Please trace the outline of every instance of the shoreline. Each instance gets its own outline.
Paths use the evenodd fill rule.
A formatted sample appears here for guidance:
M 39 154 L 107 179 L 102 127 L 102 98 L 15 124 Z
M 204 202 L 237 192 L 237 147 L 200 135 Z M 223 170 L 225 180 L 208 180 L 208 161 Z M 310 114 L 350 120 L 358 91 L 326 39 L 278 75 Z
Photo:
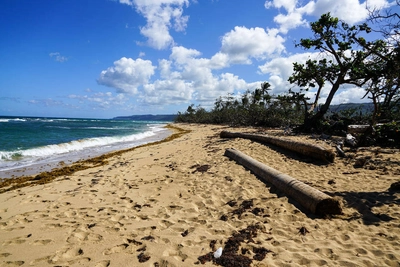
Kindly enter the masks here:
M 25 167 L 20 170 L 11 171 L 10 173 L 26 173 L 26 174 L 18 176 L 13 175 L 7 178 L 0 178 L 0 194 L 7 191 L 31 185 L 48 183 L 57 178 L 64 175 L 71 175 L 75 172 L 104 165 L 108 163 L 107 159 L 125 153 L 132 151 L 138 148 L 154 145 L 169 141 L 179 137 L 187 132 L 179 127 L 178 128 L 169 124 L 163 127 L 172 131 L 167 137 L 157 141 L 149 142 L 129 148 L 113 151 L 84 159 L 73 161 L 67 164 L 63 161 L 54 163 L 53 165 L 34 167 L 29 171 L 27 170 L 31 167 Z
M 211 125 L 171 124 L 188 132 L 169 140 L 111 155 L 88 168 L 59 176 L 50 182 L 23 187 L 0 194 L 0 231 L 2 238 L 0 260 L 4 266 L 18 265 L 47 266 L 61 265 L 76 266 L 214 266 L 212 255 L 219 247 L 223 247 L 223 260 L 230 247 L 238 249 L 232 256 L 250 264 L 245 266 L 399 266 L 400 232 L 400 193 L 388 191 L 391 183 L 398 181 L 400 174 L 400 153 L 386 154 L 356 151 L 352 158 L 338 158 L 334 163 L 326 164 L 274 147 L 243 139 L 225 139 L 219 137 L 220 132 L 230 128 L 226 126 Z M 224 156 L 226 148 L 234 148 L 329 195 L 341 198 L 344 203 L 344 212 L 340 215 L 324 217 L 311 214 L 290 198 L 272 186 L 261 181 L 249 171 Z M 252 133 L 262 131 L 277 135 L 281 132 L 249 128 L 235 128 L 235 131 Z M 290 136 L 313 144 L 323 142 L 304 136 Z M 367 159 L 363 167 L 354 167 L 356 160 Z M 233 244 L 228 242 L 235 239 L 246 241 Z
M 90 148 L 85 150 L 71 151 L 67 153 L 56 154 L 51 158 L 44 158 L 35 160 L 35 162 L 28 164 L 29 161 L 22 162 L 16 162 L 12 165 L 3 167 L 0 168 L 0 179 L 4 179 L 17 178 L 27 176 L 32 176 L 40 174 L 40 173 L 49 172 L 55 169 L 59 169 L 71 165 L 75 163 L 80 162 L 118 151 L 122 151 L 142 145 L 162 140 L 166 138 L 174 132 L 168 129 L 168 123 L 161 127 L 168 130 L 167 131 L 135 141 L 135 144 L 130 144 L 128 147 L 126 144 L 120 143 L 115 144 L 110 147 L 104 146 L 100 146 L 98 149 L 94 150 Z

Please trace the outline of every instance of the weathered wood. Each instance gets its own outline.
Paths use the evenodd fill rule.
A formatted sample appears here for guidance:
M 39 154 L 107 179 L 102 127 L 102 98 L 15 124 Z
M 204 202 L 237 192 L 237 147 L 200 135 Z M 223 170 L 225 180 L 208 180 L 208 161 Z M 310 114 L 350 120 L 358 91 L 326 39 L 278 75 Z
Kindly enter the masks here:
M 321 146 L 292 140 L 283 138 L 267 136 L 268 135 L 262 135 L 246 133 L 231 132 L 225 131 L 220 132 L 220 138 L 243 138 L 258 141 L 263 143 L 272 144 L 307 156 L 315 158 L 324 160 L 330 162 L 334 162 L 335 156 L 335 152 L 332 150 L 324 148 Z
M 342 157 L 346 158 L 347 157 L 344 151 L 343 151 L 339 145 L 338 146 L 337 144 L 336 149 L 340 157 Z
M 326 194 L 306 184 L 274 169 L 269 167 L 237 150 L 233 149 L 227 149 L 224 155 L 235 161 L 250 170 L 260 178 L 266 182 L 270 183 L 286 194 L 294 199 L 304 207 L 313 213 L 322 215 L 329 214 L 342 214 L 342 207 L 340 202 L 338 199 L 332 198 Z
M 390 154 L 399 153 L 400 151 L 400 149 L 387 149 L 379 147 L 359 147 L 358 146 L 357 151 L 369 151 L 375 153 L 379 153 Z
M 348 125 L 348 127 L 347 132 L 351 134 L 362 133 L 366 132 L 370 126 L 371 125 Z

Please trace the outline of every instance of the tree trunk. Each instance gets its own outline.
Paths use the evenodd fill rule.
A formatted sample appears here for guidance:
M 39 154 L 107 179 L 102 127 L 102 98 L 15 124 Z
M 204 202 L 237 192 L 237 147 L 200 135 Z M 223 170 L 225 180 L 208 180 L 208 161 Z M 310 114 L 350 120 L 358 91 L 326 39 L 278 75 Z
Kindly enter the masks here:
M 318 145 L 315 145 L 302 142 L 294 141 L 289 139 L 269 136 L 265 135 L 261 135 L 245 133 L 230 132 L 226 131 L 222 131 L 220 134 L 220 138 L 243 138 L 274 145 L 296 152 L 306 156 L 330 162 L 334 162 L 335 154 L 333 150 L 326 149 Z
M 339 77 L 335 83 L 334 83 L 325 103 L 321 107 L 318 111 L 318 112 L 311 116 L 306 117 L 303 126 L 303 130 L 307 131 L 308 132 L 313 130 L 314 129 L 318 128 L 319 123 L 327 112 L 329 108 L 334 96 L 343 80 L 343 77 Z
M 278 189 L 291 197 L 304 207 L 313 213 L 321 215 L 332 214 L 342 214 L 342 207 L 340 202 L 338 199 L 332 198 L 326 194 L 306 184 L 289 176 L 263 164 L 235 149 L 227 149 L 224 155 L 230 158 L 250 170 L 264 181 L 272 184 Z

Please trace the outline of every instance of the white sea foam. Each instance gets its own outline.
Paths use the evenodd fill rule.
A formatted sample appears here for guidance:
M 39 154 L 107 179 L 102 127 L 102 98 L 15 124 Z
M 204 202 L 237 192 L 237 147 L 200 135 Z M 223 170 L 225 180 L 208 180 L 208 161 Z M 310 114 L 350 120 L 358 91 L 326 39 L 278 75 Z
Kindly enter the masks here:
M 17 154 L 21 157 L 44 157 L 51 156 L 57 154 L 61 154 L 68 153 L 74 151 L 78 151 L 90 148 L 97 147 L 101 147 L 110 145 L 114 145 L 118 143 L 127 143 L 132 142 L 156 135 L 154 131 L 147 131 L 147 132 L 130 135 L 126 136 L 114 137 L 108 137 L 92 138 L 73 141 L 66 143 L 57 144 L 53 145 L 49 145 L 41 147 L 18 151 L 0 151 L 0 160 L 13 160 Z
M 0 122 L 13 122 L 11 121 L 18 122 L 16 121 L 20 122 L 23 122 L 28 121 L 26 119 L 14 118 L 2 118 L 1 120 L 0 118 Z
M 148 125 L 149 130 L 145 132 L 124 136 L 103 137 L 78 140 L 60 144 L 50 145 L 18 151 L 0 151 L 0 172 L 21 168 L 33 165 L 69 160 L 72 158 L 77 160 L 89 157 L 97 156 L 106 153 L 127 148 L 132 147 L 162 139 L 168 136 L 170 131 L 162 127 L 163 125 L 157 124 L 152 125 Z

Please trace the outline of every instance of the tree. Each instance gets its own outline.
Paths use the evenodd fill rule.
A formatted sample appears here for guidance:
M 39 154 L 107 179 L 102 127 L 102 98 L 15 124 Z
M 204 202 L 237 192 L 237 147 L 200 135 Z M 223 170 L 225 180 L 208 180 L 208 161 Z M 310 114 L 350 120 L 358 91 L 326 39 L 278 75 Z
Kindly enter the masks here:
M 373 51 L 374 57 L 376 77 L 370 83 L 367 89 L 367 93 L 374 103 L 374 112 L 372 120 L 372 126 L 379 120 L 389 120 L 398 119 L 395 115 L 399 113 L 400 95 L 400 87 L 399 83 L 400 77 L 400 14 L 390 9 L 384 12 L 382 9 L 369 10 L 369 21 L 373 24 L 377 25 L 373 30 L 382 34 L 385 39 L 385 48 Z M 364 49 L 370 49 L 365 40 L 356 39 Z M 396 0 L 397 7 L 400 7 L 400 0 Z
M 318 21 L 311 23 L 311 28 L 314 34 L 314 38 L 301 39 L 299 44 L 295 44 L 305 49 L 314 49 L 323 53 L 323 59 L 317 60 L 310 60 L 305 64 L 294 63 L 294 74 L 289 78 L 289 82 L 294 83 L 301 87 L 308 86 L 307 90 L 311 87 L 318 85 L 318 89 L 314 105 L 318 102 L 319 94 L 323 86 L 328 82 L 331 86 L 328 96 L 325 102 L 318 111 L 305 117 L 304 128 L 310 130 L 316 127 L 328 110 L 331 103 L 336 93 L 342 85 L 351 84 L 360 87 L 366 84 L 375 75 L 372 66 L 374 62 L 370 60 L 374 51 L 385 48 L 383 41 L 365 42 L 364 44 L 368 49 L 360 45 L 360 40 L 363 40 L 362 34 L 368 34 L 371 30 L 365 23 L 360 25 L 350 26 L 346 23 L 341 21 L 337 18 L 331 17 L 328 13 L 322 15 Z
M 385 11 L 381 9 L 372 8 L 374 9 L 368 8 L 369 12 L 369 20 L 372 24 L 376 24 L 377 26 L 374 31 L 381 33 L 386 40 L 393 44 L 397 44 L 397 48 L 400 43 L 400 12 L 395 12 L 391 9 Z M 400 0 L 396 0 L 395 5 L 398 11 L 400 6 Z
M 314 110 L 318 103 L 320 95 L 322 89 L 325 84 L 325 77 L 328 73 L 322 73 L 321 70 L 327 70 L 327 60 L 325 59 L 319 61 L 309 59 L 304 66 L 303 64 L 295 63 L 293 64 L 294 74 L 289 78 L 289 82 L 294 83 L 301 87 L 297 97 L 302 95 L 304 100 L 306 100 L 302 91 L 309 91 L 310 88 L 314 88 L 318 86 L 314 102 L 311 105 L 309 109 L 307 109 L 307 102 L 305 102 L 305 117 L 308 117 Z M 289 94 L 290 93 L 295 96 L 295 92 L 289 90 Z
M 253 93 L 252 102 L 252 104 L 257 104 L 264 107 L 267 106 L 271 99 L 271 97 L 268 92 L 269 89 L 270 91 L 270 83 L 266 82 L 262 82 L 264 83 L 261 83 L 261 88 L 257 88 Z
M 364 97 L 368 95 L 368 98 L 372 99 L 374 106 L 374 110 L 370 125 L 374 125 L 380 121 L 390 121 L 398 118 L 400 101 L 400 53 L 399 48 L 395 49 L 388 49 L 385 54 L 381 53 L 382 56 L 375 56 L 375 71 L 376 77 L 370 80 L 366 89 L 366 93 Z

